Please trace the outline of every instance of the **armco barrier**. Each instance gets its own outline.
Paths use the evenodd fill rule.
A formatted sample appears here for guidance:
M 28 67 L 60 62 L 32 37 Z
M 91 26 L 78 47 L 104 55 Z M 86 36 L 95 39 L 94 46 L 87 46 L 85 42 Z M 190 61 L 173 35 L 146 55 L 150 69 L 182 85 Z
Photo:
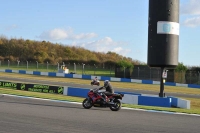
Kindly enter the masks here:
M 0 72 L 15 73 L 26 74 L 41 75 L 48 76 L 59 77 L 72 78 L 89 79 L 94 79 L 95 76 L 87 75 L 71 74 L 60 73 L 52 72 L 46 72 L 34 71 L 18 70 L 4 69 L 0 69 Z M 98 76 L 97 75 L 98 79 L 105 81 L 104 80 L 116 81 L 121 82 L 131 82 L 135 83 L 150 84 L 160 84 L 160 81 L 144 80 L 133 79 L 121 78 L 108 77 L 102 76 Z M 165 82 L 165 85 L 174 86 L 179 86 L 183 87 L 196 88 L 200 89 L 200 85 L 192 84 L 183 84 L 171 82 Z
M 166 97 L 162 98 L 154 95 L 147 96 L 149 95 L 135 93 L 127 92 L 114 92 L 117 93 L 123 93 L 124 95 L 123 100 L 122 98 L 122 103 L 129 104 L 143 105 L 148 106 L 168 107 L 176 107 L 190 109 L 190 101 L 178 98 L 172 97 Z M 87 94 L 90 89 L 82 88 L 69 87 L 65 86 L 64 88 L 63 95 L 74 96 L 87 98 Z

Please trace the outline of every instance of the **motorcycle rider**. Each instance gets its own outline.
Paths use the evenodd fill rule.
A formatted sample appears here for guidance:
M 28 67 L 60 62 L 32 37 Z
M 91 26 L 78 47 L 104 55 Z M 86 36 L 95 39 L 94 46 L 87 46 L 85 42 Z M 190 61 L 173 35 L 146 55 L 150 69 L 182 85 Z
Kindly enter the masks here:
M 109 81 L 110 80 L 105 80 L 104 82 L 104 86 L 100 87 L 99 90 L 103 89 L 107 89 L 106 90 L 104 93 L 104 98 L 105 102 L 109 102 L 109 100 L 107 96 L 108 95 L 110 95 L 114 93 L 114 90 Z
M 96 76 L 93 80 L 93 82 L 97 82 L 98 80 Z
M 95 85 L 95 84 L 98 80 L 96 76 L 92 81 L 91 84 L 94 85 Z

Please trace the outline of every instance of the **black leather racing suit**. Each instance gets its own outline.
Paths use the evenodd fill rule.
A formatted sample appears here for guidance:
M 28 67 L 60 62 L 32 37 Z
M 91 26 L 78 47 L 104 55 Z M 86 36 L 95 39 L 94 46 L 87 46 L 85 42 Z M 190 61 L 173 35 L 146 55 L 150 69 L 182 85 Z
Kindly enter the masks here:
M 112 88 L 111 84 L 107 84 L 109 85 L 107 87 L 103 87 L 105 86 L 99 88 L 99 90 L 104 89 L 105 89 L 107 90 L 103 93 L 107 96 L 108 96 L 114 93 L 114 89 Z

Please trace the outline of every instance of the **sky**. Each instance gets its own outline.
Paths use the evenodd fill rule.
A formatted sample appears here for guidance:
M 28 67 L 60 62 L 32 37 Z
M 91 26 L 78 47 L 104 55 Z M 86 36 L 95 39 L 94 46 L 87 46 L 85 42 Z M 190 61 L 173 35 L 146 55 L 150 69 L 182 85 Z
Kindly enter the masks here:
M 9 39 L 14 38 L 20 38 L 38 41 L 49 41 L 53 43 L 57 43 L 68 46 L 75 46 L 82 47 L 91 51 L 102 52 L 106 53 L 109 51 L 115 52 L 123 56 L 132 58 L 133 60 L 137 60 L 141 62 L 147 63 L 148 30 L 148 12 L 149 0 L 0 0 L 1 5 L 0 12 L 0 36 L 4 36 Z M 179 52 L 178 61 L 187 66 L 200 66 L 200 0 L 180 0 L 180 14 L 179 21 L 180 25 L 179 42 Z

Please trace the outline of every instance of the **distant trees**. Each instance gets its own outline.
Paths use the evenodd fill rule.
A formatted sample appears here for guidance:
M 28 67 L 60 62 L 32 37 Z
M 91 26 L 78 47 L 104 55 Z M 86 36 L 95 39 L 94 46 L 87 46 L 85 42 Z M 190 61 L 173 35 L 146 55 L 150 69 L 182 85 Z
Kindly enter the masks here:
M 108 53 L 90 51 L 81 47 L 69 46 L 62 45 L 57 43 L 53 43 L 46 41 L 36 41 L 27 39 L 27 40 L 21 38 L 19 39 L 14 38 L 10 39 L 8 39 L 4 36 L 0 36 L 0 59 L 1 61 L 5 60 L 16 61 L 18 60 L 23 61 L 29 60 L 30 61 L 36 61 L 40 63 L 46 63 L 46 62 L 50 63 L 55 64 L 58 62 L 63 63 L 61 62 L 76 63 L 78 62 L 85 63 L 92 65 L 98 65 L 102 64 L 106 66 L 112 67 L 119 66 L 131 67 L 136 64 L 140 64 L 140 62 L 129 57 L 128 58 L 111 51 L 107 52 Z
M 121 60 L 117 62 L 116 65 L 116 66 L 122 68 L 124 67 L 129 68 L 133 68 L 133 64 L 130 63 L 130 62 L 123 60 Z
M 176 72 L 186 71 L 187 69 L 187 67 L 181 62 L 179 63 L 178 64 L 178 65 L 175 69 Z

